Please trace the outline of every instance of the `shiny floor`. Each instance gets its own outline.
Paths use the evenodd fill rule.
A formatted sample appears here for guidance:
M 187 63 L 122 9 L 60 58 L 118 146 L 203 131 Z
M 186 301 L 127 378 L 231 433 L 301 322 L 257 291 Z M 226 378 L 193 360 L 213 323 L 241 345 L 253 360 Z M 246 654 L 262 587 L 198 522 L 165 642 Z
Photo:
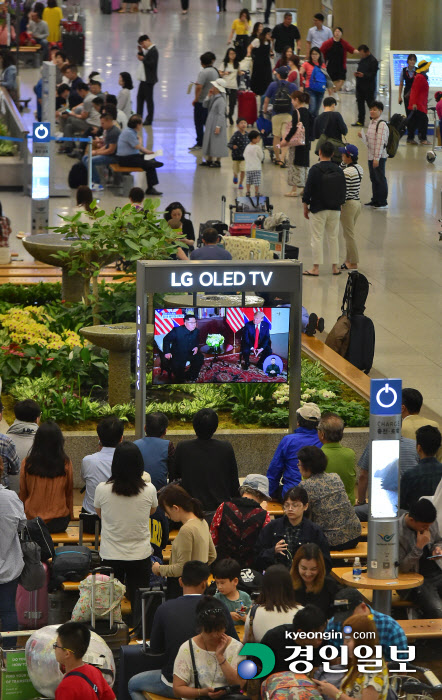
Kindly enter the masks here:
M 441 198 L 442 150 L 433 165 L 426 164 L 426 147 L 410 147 L 403 141 L 396 157 L 386 164 L 390 193 L 388 211 L 364 210 L 357 223 L 357 238 L 360 254 L 360 269 L 372 283 L 366 313 L 373 319 L 376 330 L 375 372 L 386 376 L 402 378 L 405 386 L 414 386 L 422 391 L 428 414 L 442 415 L 441 368 L 441 263 L 442 243 L 438 239 Z M 200 54 L 209 48 L 217 54 L 217 66 L 223 57 L 231 24 L 241 6 L 238 0 L 227 0 L 228 12 L 220 15 L 216 13 L 216 0 L 192 0 L 189 15 L 182 16 L 179 0 L 160 0 L 158 14 L 100 15 L 99 0 L 87 0 L 82 3 L 87 15 L 86 62 L 81 72 L 85 77 L 92 69 L 101 71 L 105 91 L 117 93 L 119 71 L 126 70 L 134 76 L 137 67 L 136 42 L 138 35 L 145 32 L 151 35 L 160 52 L 159 82 L 155 89 L 155 118 L 153 127 L 146 128 L 147 144 L 164 150 L 164 167 L 159 171 L 162 205 L 179 199 L 190 212 L 197 230 L 200 222 L 220 216 L 221 196 L 226 195 L 228 203 L 233 202 L 236 192 L 232 182 L 231 163 L 224 158 L 221 169 L 206 170 L 199 167 L 200 156 L 188 152 L 188 147 L 194 144 L 193 111 L 188 86 L 197 76 Z M 270 197 L 276 211 L 286 212 L 297 227 L 292 237 L 300 249 L 300 258 L 307 269 L 312 264 L 308 223 L 302 216 L 302 205 L 298 199 L 285 198 L 287 171 L 278 169 L 265 159 L 262 191 Z M 303 287 L 303 305 L 324 317 L 329 331 L 339 314 L 347 276 L 332 277 L 327 251 L 319 279 L 306 278 Z M 3 211 L 12 219 L 14 232 L 30 229 L 30 199 L 19 193 L 1 192 Z M 371 195 L 365 148 L 357 137 L 357 129 L 349 127 L 348 142 L 358 143 L 365 172 L 362 184 L 362 202 L 368 201 Z M 39 78 L 39 70 L 25 68 L 20 71 L 22 97 L 33 96 L 32 88 Z M 348 125 L 355 120 L 354 95 L 343 94 L 339 106 Z M 73 206 L 73 198 L 51 199 L 51 223 L 55 224 L 58 214 Z M 57 179 L 65 180 L 73 161 L 64 156 L 56 156 Z M 123 204 L 123 199 L 106 192 L 101 197 L 101 204 L 107 209 Z M 24 260 L 28 257 L 20 242 L 13 237 L 12 246 Z M 31 126 L 33 112 L 24 113 L 24 121 Z M 341 239 L 341 259 L 345 253 Z M 136 88 L 133 92 L 134 108 Z

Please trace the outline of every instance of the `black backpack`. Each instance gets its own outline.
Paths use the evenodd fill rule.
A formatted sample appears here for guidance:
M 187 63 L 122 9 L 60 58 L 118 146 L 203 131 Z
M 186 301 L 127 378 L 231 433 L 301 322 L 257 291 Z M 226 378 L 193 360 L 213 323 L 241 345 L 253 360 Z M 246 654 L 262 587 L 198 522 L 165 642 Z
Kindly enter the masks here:
M 71 169 L 68 176 L 68 184 L 71 189 L 76 189 L 82 185 L 88 185 L 88 172 L 86 166 L 81 162 L 74 164 Z
M 341 309 L 342 313 L 351 318 L 354 315 L 362 315 L 365 310 L 365 303 L 367 299 L 369 291 L 369 283 L 367 278 L 357 270 L 353 270 L 348 273 L 347 282 L 343 297 Z
M 53 586 L 58 587 L 65 581 L 82 581 L 89 573 L 91 568 L 92 554 L 90 549 L 81 545 L 64 545 L 66 546 L 57 547 L 53 561 L 52 574 Z
M 364 316 L 365 306 L 369 291 L 369 283 L 367 278 L 357 270 L 349 272 L 341 309 L 343 314 L 347 315 L 351 323 L 348 348 L 344 356 L 348 361 L 362 371 L 368 374 L 371 369 L 373 361 L 375 346 L 375 334 L 374 325 L 371 319 Z
M 39 517 L 27 521 L 27 529 L 30 539 L 34 542 L 38 544 L 41 550 L 41 561 L 46 563 L 49 559 L 53 559 L 55 555 L 55 548 L 48 528 L 45 522 Z
M 281 82 L 276 91 L 273 101 L 273 113 L 278 114 L 291 113 L 291 98 L 290 93 L 286 85 Z
M 386 122 L 389 130 L 389 138 L 386 147 L 387 153 L 389 158 L 393 158 L 397 152 L 400 140 L 406 131 L 408 118 L 406 116 L 396 113 L 391 117 L 390 122 Z M 377 132 L 380 122 L 386 120 L 380 120 L 376 127 L 376 132 Z
M 335 209 L 345 203 L 346 199 L 346 183 L 344 173 L 338 166 L 332 170 L 323 171 L 321 182 L 321 201 L 324 209 Z

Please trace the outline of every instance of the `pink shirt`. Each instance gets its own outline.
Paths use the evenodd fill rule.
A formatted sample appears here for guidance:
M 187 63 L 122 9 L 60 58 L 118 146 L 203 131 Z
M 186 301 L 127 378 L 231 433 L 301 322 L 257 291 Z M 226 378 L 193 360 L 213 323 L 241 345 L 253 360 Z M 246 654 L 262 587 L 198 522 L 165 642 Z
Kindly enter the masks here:
M 440 120 L 442 120 L 442 100 L 439 100 L 436 105 L 436 112 Z

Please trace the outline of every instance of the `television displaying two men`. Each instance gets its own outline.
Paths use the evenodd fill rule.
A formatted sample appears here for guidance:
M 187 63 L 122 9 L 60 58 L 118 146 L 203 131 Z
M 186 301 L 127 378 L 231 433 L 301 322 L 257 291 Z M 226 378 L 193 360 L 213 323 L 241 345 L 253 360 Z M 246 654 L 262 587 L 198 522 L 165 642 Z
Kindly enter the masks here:
M 174 383 L 287 382 L 287 374 L 289 319 L 290 308 L 236 308 L 159 309 L 155 311 L 153 383 L 161 385 Z

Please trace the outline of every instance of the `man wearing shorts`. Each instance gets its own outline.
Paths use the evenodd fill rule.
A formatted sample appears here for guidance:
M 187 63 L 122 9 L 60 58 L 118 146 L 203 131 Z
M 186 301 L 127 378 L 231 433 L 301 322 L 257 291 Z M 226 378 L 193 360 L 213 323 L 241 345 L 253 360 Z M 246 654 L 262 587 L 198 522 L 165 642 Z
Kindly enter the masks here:
M 286 80 L 289 70 L 286 66 L 282 66 L 276 70 L 276 80 L 271 83 L 267 89 L 263 105 L 263 112 L 265 115 L 268 111 L 270 102 L 272 105 L 272 119 L 273 147 L 276 158 L 276 163 L 285 167 L 284 163 L 285 151 L 278 155 L 278 149 L 280 141 L 284 139 L 286 134 L 290 128 L 292 123 L 292 105 L 290 96 L 296 89 L 296 85 Z

